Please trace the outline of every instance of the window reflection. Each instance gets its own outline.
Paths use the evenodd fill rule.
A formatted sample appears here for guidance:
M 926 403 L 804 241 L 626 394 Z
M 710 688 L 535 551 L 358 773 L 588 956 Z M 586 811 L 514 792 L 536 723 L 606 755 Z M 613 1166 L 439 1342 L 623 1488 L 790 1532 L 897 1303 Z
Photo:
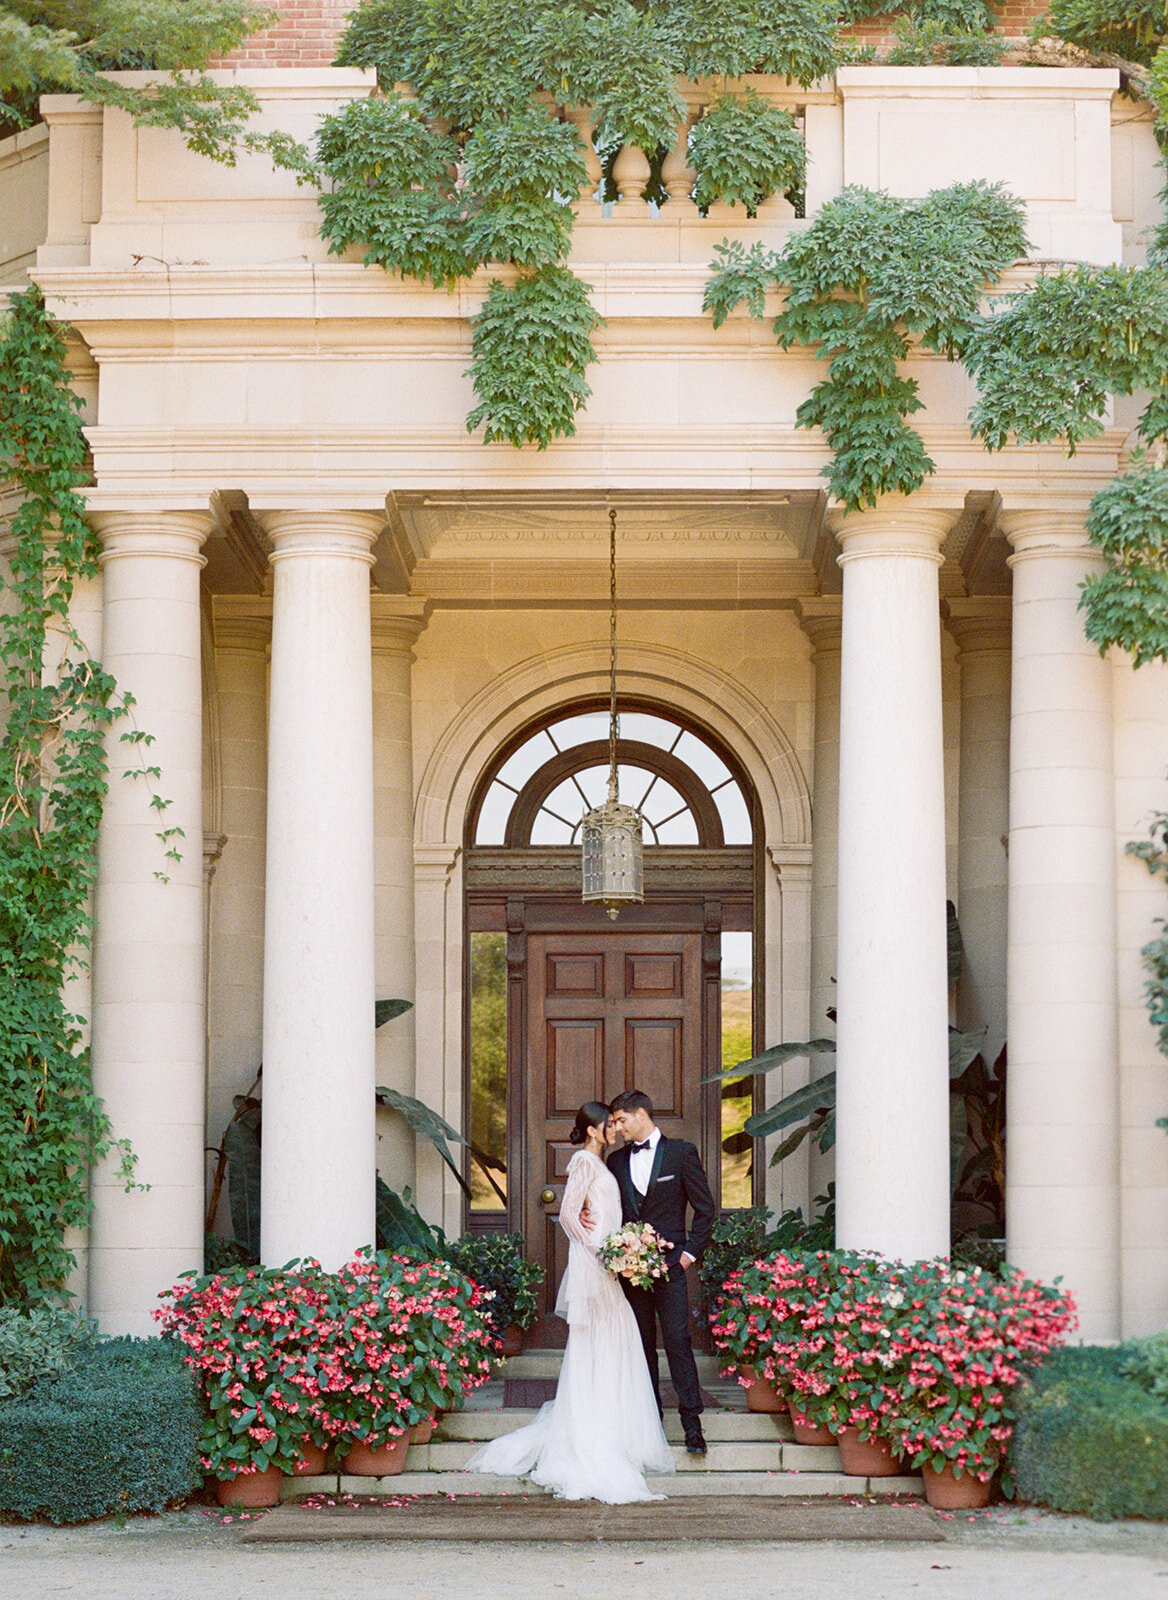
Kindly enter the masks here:
M 721 935 L 721 1063 L 723 1070 L 753 1056 L 753 938 L 749 932 L 729 931 Z M 748 1208 L 752 1203 L 753 1142 L 742 1130 L 752 1111 L 752 1079 L 748 1077 L 723 1082 L 721 1106 L 721 1202 L 723 1209 Z
M 474 1147 L 492 1162 L 492 1173 L 504 1197 L 497 1194 L 477 1161 L 471 1161 L 468 1174 L 472 1194 L 471 1205 L 474 1210 L 497 1211 L 505 1210 L 507 1139 L 507 996 L 506 933 L 499 931 L 475 931 L 470 934 L 470 1092 L 470 1137 Z

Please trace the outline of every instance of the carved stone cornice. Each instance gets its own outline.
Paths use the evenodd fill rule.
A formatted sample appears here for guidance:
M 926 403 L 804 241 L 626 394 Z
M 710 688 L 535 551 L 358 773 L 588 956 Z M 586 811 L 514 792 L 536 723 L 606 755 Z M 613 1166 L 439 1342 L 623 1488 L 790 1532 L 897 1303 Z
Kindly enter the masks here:
M 531 892 L 579 895 L 581 886 L 580 850 L 571 846 L 512 849 L 476 845 L 466 854 L 466 885 L 472 890 L 499 889 L 510 893 Z M 753 848 L 749 846 L 699 847 L 647 847 L 644 858 L 646 892 L 699 891 L 738 895 L 751 892 L 754 878 Z
M 424 630 L 429 616 L 429 602 L 421 597 L 374 594 L 371 598 L 371 641 L 374 654 L 410 654 L 413 645 Z
M 802 629 L 812 644 L 815 657 L 825 654 L 840 654 L 842 638 L 842 598 L 832 595 L 800 600 L 796 603 L 795 610 Z

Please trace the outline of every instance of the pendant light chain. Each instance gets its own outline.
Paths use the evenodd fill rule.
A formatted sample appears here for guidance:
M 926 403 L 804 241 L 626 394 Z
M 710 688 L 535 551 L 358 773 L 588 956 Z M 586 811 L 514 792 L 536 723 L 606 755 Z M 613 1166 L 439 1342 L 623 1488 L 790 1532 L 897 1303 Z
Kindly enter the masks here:
M 610 765 L 608 787 L 608 797 L 612 802 L 618 799 L 618 778 L 617 749 L 619 733 L 619 722 L 617 708 L 616 658 L 617 646 L 617 591 L 616 568 L 616 535 L 617 513 L 613 507 L 609 512 L 610 532 Z

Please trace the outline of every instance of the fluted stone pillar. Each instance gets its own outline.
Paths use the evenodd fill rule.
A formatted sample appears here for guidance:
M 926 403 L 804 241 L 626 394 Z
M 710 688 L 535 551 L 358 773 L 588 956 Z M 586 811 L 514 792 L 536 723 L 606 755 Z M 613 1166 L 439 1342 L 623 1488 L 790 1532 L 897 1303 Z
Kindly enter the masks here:
M 267 690 L 272 607 L 265 598 L 226 595 L 215 600 L 214 639 L 218 668 L 223 846 L 215 874 L 210 911 L 210 1078 L 208 1107 L 210 1144 L 217 1144 L 233 1112 L 232 1097 L 249 1089 L 261 1061 L 263 988 L 266 808 L 267 804 Z
M 199 586 L 201 547 L 212 521 L 203 513 L 108 513 L 95 514 L 103 579 L 103 663 L 134 703 L 131 720 L 116 724 L 110 740 L 110 783 L 101 825 L 93 966 L 92 1060 L 94 1084 L 119 1139 L 127 1139 L 137 1159 L 136 1187 L 127 1194 L 116 1152 L 94 1168 L 89 1263 L 89 1310 L 107 1333 L 149 1334 L 157 1330 L 149 1315 L 159 1291 L 202 1263 L 204 1187 L 205 998 L 202 832 L 202 709 Z M 148 750 L 122 743 L 119 736 L 133 726 L 154 738 Z M 174 827 L 182 861 L 168 859 L 157 833 Z M 121 777 L 140 760 L 161 770 L 154 781 Z M 170 803 L 161 813 L 151 805 L 152 792 Z
M 375 1090 L 374 1057 L 373 789 L 369 570 L 380 519 L 362 512 L 271 512 L 262 519 L 273 544 L 273 618 L 269 723 L 264 986 L 264 1106 L 261 1217 L 262 1258 L 271 1264 L 310 1254 L 332 1270 L 374 1238 Z
M 425 625 L 426 601 L 409 597 L 378 596 L 373 607 L 374 846 L 376 914 L 375 959 L 377 998 L 415 999 L 415 927 L 411 670 L 414 658 L 412 648 Z M 379 1029 L 376 1044 L 376 1083 L 415 1094 L 415 1014 L 413 1009 Z M 399 1115 L 387 1113 L 378 1119 L 378 1166 L 394 1189 L 416 1185 L 415 1136 Z
M 949 1240 L 945 817 L 938 569 L 951 513 L 891 497 L 875 509 L 845 516 L 836 527 L 843 578 L 839 786 L 837 1243 L 843 1248 L 871 1249 L 912 1261 L 947 1253 Z
M 1060 1274 L 1079 1304 L 1084 1339 L 1110 1339 L 1119 1335 L 1118 1122 L 1114 791 L 1111 668 L 1085 636 L 1079 605 L 1080 583 L 1102 560 L 1088 545 L 1081 517 L 1057 511 L 1020 511 L 1002 517 L 1013 552 L 1013 616 L 1009 853 L 1007 1219 L 1009 1260 L 1046 1281 Z
M 842 603 L 838 595 L 800 601 L 798 611 L 802 628 L 812 644 L 815 675 L 813 792 L 813 846 L 811 864 L 811 966 L 810 1025 L 812 1037 L 832 1036 L 835 1030 L 825 1013 L 837 1003 L 836 966 L 839 838 L 839 764 Z M 823 1192 L 836 1173 L 834 1151 L 822 1156 L 816 1146 L 809 1155 L 809 1200 Z M 824 1053 L 812 1057 L 809 1070 L 811 1079 L 835 1069 L 834 1054 Z
M 985 1050 L 992 1063 L 1006 1036 L 1007 837 L 1009 822 L 1010 598 L 990 596 L 950 599 L 946 607 L 948 629 L 958 645 L 961 680 L 958 871 L 958 912 L 964 948 L 964 962 L 957 993 L 957 1025 L 963 1030 L 987 1029 Z

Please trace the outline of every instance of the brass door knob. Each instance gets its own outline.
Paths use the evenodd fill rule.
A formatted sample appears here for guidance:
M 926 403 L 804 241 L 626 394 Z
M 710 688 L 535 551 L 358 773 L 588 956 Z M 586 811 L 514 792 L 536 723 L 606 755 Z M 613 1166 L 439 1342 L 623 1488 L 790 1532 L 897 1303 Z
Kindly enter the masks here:
M 547 1206 L 555 1203 L 557 1196 L 555 1189 L 549 1186 L 543 1189 L 540 1196 L 540 1204 Z

